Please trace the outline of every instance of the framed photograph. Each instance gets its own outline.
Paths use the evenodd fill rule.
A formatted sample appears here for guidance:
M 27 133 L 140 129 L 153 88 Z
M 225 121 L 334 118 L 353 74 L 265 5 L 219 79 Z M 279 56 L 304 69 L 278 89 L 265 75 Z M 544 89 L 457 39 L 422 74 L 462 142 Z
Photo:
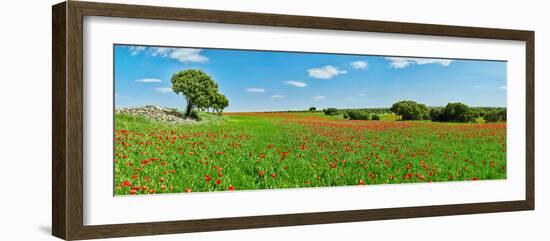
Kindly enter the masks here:
M 69 1 L 53 5 L 53 136 L 52 225 L 53 235 L 68 240 L 330 223 L 526 210 L 534 210 L 534 32 L 530 31 L 238 12 Z

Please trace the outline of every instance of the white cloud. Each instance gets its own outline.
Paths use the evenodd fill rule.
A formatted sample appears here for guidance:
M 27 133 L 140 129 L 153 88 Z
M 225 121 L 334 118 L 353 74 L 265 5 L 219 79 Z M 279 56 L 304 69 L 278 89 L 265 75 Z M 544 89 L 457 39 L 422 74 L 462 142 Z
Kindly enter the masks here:
M 172 92 L 172 88 L 170 87 L 161 87 L 157 88 L 154 88 L 155 91 L 162 93 L 168 93 Z
M 439 64 L 443 66 L 449 66 L 453 61 L 454 60 L 444 59 L 440 59 L 418 58 L 414 58 L 392 57 L 386 57 L 385 59 L 389 61 L 390 61 L 390 66 L 397 69 L 404 68 L 409 67 L 407 66 L 418 64 L 416 65 L 435 64 Z
M 311 98 L 314 100 L 322 100 L 327 98 L 324 96 L 315 96 Z
M 118 94 L 119 93 L 115 93 L 115 98 L 122 99 L 126 99 L 128 100 L 133 99 L 131 97 Z
M 274 99 L 279 99 L 284 98 L 287 96 L 283 95 L 273 95 L 269 98 Z
M 349 101 L 353 101 L 355 99 L 352 97 L 346 97 L 345 99 Z
M 505 86 L 500 86 L 499 89 L 503 90 L 507 90 L 507 87 Z
M 367 95 L 365 93 L 361 93 L 357 95 L 360 97 L 364 97 Z
M 355 62 L 351 62 L 350 65 L 355 69 L 367 69 L 368 65 L 369 64 L 365 61 L 353 61 Z
M 262 88 L 249 88 L 245 89 L 245 91 L 255 93 L 261 93 L 266 92 L 266 90 Z
M 149 51 L 149 55 L 152 56 L 156 56 L 167 57 L 169 53 L 173 50 L 173 48 L 161 47 L 151 47 Z
M 297 81 L 285 81 L 284 83 L 288 85 L 290 85 L 296 87 L 306 87 L 307 85 L 306 83 Z
M 183 63 L 191 62 L 194 63 L 204 63 L 208 62 L 209 58 L 201 54 L 202 49 L 186 48 L 179 48 L 157 47 L 150 47 L 134 46 L 129 47 L 130 53 L 134 56 L 144 52 L 150 56 L 156 57 L 156 56 L 169 58 L 177 60 Z
M 175 59 L 181 62 L 186 62 L 203 63 L 208 62 L 208 58 L 200 54 L 201 50 L 202 49 L 193 49 L 179 48 L 171 51 L 169 55 L 170 58 Z
M 344 70 L 340 70 L 336 67 L 329 65 L 328 65 L 318 68 L 312 68 L 307 70 L 310 77 L 312 77 L 318 79 L 329 79 L 333 77 L 338 75 L 347 73 L 348 72 Z
M 135 80 L 135 82 L 144 83 L 161 83 L 162 81 L 163 80 L 152 78 L 143 78 L 145 79 L 141 79 Z
M 131 55 L 134 56 L 138 55 L 140 53 L 146 50 L 146 47 L 140 46 L 129 46 L 128 48 L 130 52 Z

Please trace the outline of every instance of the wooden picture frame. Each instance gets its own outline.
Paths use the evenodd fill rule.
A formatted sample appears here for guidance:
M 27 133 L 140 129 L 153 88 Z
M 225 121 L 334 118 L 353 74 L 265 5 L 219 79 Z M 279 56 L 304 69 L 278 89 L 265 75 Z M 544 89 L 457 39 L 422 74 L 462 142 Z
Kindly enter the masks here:
M 53 6 L 52 27 L 52 59 L 53 103 L 52 122 L 52 232 L 54 236 L 68 240 L 179 233 L 302 225 L 438 216 L 528 210 L 534 210 L 534 53 L 534 32 L 530 31 L 423 24 L 285 15 L 190 9 L 88 2 L 68 1 Z M 516 40 L 525 42 L 526 78 L 526 160 L 525 200 L 482 203 L 342 211 L 210 219 L 126 224 L 87 226 L 83 224 L 83 49 L 83 16 L 99 16 L 216 23 L 340 30 L 459 37 L 504 40 Z

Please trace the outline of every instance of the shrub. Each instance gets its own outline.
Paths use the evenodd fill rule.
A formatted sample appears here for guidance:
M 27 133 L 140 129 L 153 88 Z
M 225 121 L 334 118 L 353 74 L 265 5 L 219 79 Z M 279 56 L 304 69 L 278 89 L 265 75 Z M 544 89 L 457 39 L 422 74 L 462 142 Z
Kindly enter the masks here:
M 474 120 L 475 119 L 476 119 L 480 117 L 484 116 L 484 112 L 481 110 L 471 110 L 471 114 Z
M 426 111 L 423 115 L 422 118 L 422 120 L 431 120 L 431 118 L 429 112 Z
M 338 115 L 339 113 L 338 109 L 334 108 L 328 108 L 323 110 L 326 116 L 327 115 L 334 116 L 334 115 Z
M 344 113 L 343 111 L 343 117 L 344 119 L 348 119 L 349 118 L 348 113 L 346 110 Z
M 347 111 L 347 115 L 348 115 L 350 120 L 369 120 L 370 118 L 370 114 L 369 112 L 354 110 L 349 110 L 351 111 Z
M 505 117 L 502 119 L 501 111 L 491 111 L 487 113 L 483 117 L 486 122 L 497 122 L 502 120 L 506 121 L 505 120 Z
M 506 121 L 507 119 L 507 110 L 505 109 L 503 109 L 499 111 L 500 118 L 502 121 Z
M 437 109 L 435 108 L 430 110 L 430 117 L 432 121 L 440 121 L 442 113 L 442 110 L 441 109 Z
M 372 120 L 380 120 L 380 116 L 377 114 L 373 114 L 371 117 Z
M 196 120 L 196 121 L 200 121 L 201 119 L 199 115 L 199 112 L 196 110 L 192 110 L 190 114 L 190 117 Z
M 310 106 L 309 111 L 312 112 L 316 111 L 316 107 L 311 107 Z

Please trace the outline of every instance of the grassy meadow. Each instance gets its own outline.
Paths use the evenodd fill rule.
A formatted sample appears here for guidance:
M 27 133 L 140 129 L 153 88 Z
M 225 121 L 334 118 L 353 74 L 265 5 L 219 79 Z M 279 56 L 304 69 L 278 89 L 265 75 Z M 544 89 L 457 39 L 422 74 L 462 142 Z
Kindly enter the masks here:
M 395 115 L 382 115 L 380 120 L 344 120 L 341 115 L 329 116 L 319 112 L 292 112 L 250 113 L 225 113 L 221 115 L 200 113 L 203 121 L 192 124 L 171 124 L 152 121 L 143 117 L 120 114 L 115 114 L 114 158 L 115 195 L 248 190 L 286 188 L 325 187 L 351 185 L 387 184 L 506 179 L 506 123 L 453 123 L 422 121 L 395 121 Z

